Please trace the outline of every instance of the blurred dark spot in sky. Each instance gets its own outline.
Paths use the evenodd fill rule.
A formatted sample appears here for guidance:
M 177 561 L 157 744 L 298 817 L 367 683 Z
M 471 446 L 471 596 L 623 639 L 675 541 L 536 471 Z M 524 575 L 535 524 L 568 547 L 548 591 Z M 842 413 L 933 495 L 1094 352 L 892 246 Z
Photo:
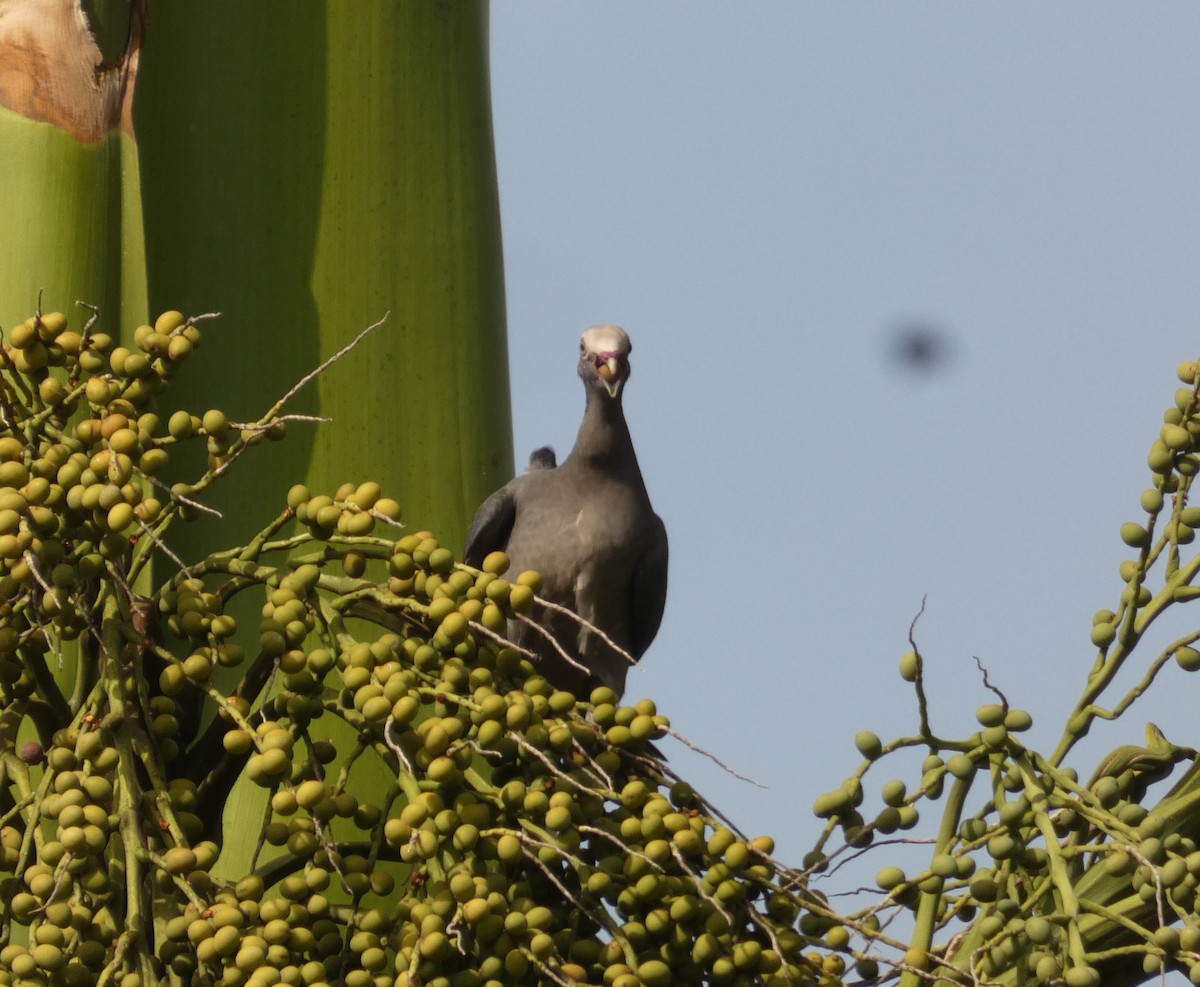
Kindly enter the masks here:
M 890 331 L 886 357 L 889 364 L 902 372 L 929 377 L 946 372 L 950 363 L 953 349 L 951 337 L 942 327 L 928 321 L 905 321 L 899 323 Z

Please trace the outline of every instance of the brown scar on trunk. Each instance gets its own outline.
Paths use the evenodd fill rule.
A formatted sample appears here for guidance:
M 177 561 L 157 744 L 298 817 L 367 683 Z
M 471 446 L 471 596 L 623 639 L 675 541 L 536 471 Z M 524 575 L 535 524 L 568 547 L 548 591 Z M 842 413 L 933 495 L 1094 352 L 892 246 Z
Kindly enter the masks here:
M 137 0 L 130 6 L 130 26 L 125 50 L 116 63 L 104 61 L 80 0 L 0 0 L 0 104 L 26 118 L 56 125 L 84 143 L 96 143 L 118 126 L 132 135 L 132 103 L 135 75 L 147 21 L 146 0 Z

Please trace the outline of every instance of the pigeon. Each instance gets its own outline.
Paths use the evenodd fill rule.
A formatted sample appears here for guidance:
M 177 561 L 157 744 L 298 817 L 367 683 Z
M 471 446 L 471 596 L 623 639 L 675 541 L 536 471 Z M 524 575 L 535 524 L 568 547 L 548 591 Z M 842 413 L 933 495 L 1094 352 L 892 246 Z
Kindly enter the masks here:
M 622 408 L 622 392 L 630 374 L 628 334 L 615 325 L 599 325 L 586 330 L 581 339 L 578 372 L 585 386 L 586 406 L 573 450 L 561 466 L 542 468 L 540 450 L 531 457 L 530 470 L 489 496 L 478 509 L 467 536 L 464 562 L 478 567 L 491 552 L 503 549 L 509 557 L 511 574 L 533 569 L 542 575 L 541 597 L 578 615 L 585 621 L 537 604 L 530 616 L 541 628 L 517 620 L 509 621 L 509 639 L 538 656 L 538 671 L 556 687 L 584 696 L 601 684 L 622 695 L 631 662 L 641 658 L 657 634 L 663 614 L 667 590 L 668 544 L 665 526 L 651 506 Z M 552 635 L 557 646 L 540 629 Z

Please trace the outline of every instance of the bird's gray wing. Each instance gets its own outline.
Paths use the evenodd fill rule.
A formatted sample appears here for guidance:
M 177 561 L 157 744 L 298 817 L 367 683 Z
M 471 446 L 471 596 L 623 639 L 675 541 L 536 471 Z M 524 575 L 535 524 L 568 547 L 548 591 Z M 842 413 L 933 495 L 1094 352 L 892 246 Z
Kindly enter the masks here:
M 531 453 L 527 470 L 530 471 L 542 469 L 553 469 L 557 467 L 557 459 L 555 451 L 551 446 L 545 446 L 537 448 Z
M 479 567 L 490 552 L 506 549 L 517 516 L 517 504 L 515 480 L 498 490 L 486 499 L 478 509 L 469 530 L 463 555 L 464 564 Z
M 658 633 L 664 611 L 667 591 L 668 557 L 668 541 L 665 526 L 657 515 L 653 515 L 653 530 L 649 535 L 647 547 L 635 569 L 632 583 L 630 651 L 635 659 L 640 659 Z

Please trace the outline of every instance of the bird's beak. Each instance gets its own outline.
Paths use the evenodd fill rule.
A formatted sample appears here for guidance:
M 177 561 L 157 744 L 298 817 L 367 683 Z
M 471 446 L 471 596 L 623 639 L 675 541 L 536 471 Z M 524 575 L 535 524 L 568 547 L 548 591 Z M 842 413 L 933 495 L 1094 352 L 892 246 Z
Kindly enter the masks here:
M 598 354 L 594 359 L 594 365 L 610 397 L 616 397 L 627 374 L 625 367 L 617 354 Z

